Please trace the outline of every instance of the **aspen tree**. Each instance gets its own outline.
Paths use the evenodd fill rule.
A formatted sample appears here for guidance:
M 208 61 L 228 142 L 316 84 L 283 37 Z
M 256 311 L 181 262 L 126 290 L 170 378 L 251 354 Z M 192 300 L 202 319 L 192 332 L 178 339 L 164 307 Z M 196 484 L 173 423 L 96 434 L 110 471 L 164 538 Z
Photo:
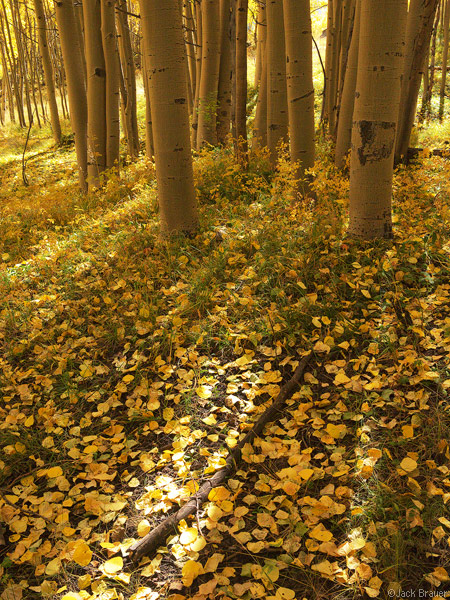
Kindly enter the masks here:
M 335 163 L 339 168 L 343 167 L 345 158 L 350 148 L 351 142 L 351 135 L 357 73 L 358 67 L 359 37 L 361 6 L 361 0 L 356 0 L 356 11 L 351 42 L 345 75 L 340 108 L 337 132 L 335 155 Z
M 266 43 L 267 63 L 267 145 L 269 149 L 272 165 L 276 165 L 277 157 L 277 148 L 280 142 L 287 141 L 288 125 L 287 100 L 286 73 L 286 61 L 284 27 L 283 6 L 283 0 L 267 0 L 267 39 Z
M 256 88 L 260 85 L 265 52 L 267 27 L 266 20 L 266 0 L 261 0 L 258 2 L 257 25 L 256 24 L 257 38 L 256 56 L 255 75 L 255 79 L 254 84 Z
M 395 159 L 398 163 L 402 157 L 406 157 L 411 133 L 415 118 L 421 81 L 421 71 L 430 42 L 431 34 L 436 10 L 440 0 L 410 0 L 407 22 L 405 55 L 403 73 L 395 153 Z
M 439 119 L 442 120 L 444 113 L 445 96 L 446 92 L 447 70 L 448 62 L 449 40 L 450 14 L 450 5 L 449 0 L 443 0 L 444 2 L 443 31 L 444 30 L 442 65 L 442 73 L 440 90 Z
M 267 46 L 265 45 L 261 59 L 262 60 L 261 71 L 261 76 L 259 88 L 253 131 L 252 148 L 253 150 L 267 146 L 267 104 L 268 100 L 267 81 Z
M 127 12 L 127 5 L 126 0 L 119 0 L 116 13 L 117 17 L 118 41 L 120 59 L 124 81 L 124 85 L 126 94 L 122 94 L 123 119 L 125 132 L 127 140 L 128 154 L 133 158 L 137 157 L 139 153 L 139 137 L 137 119 L 136 77 Z
M 82 62 L 80 41 L 76 34 L 74 8 L 71 0 L 55 0 L 55 11 L 67 81 L 70 115 L 72 127 L 75 137 L 75 141 L 80 187 L 84 192 L 87 188 L 87 110 L 86 87 Z
M 407 0 L 361 0 L 360 47 L 353 123 L 350 174 L 350 214 L 349 235 L 365 239 L 392 237 L 391 203 L 396 124 L 398 118 L 407 8 Z
M 100 0 L 84 0 L 83 5 L 84 28 L 87 74 L 87 87 L 88 121 L 87 133 L 88 139 L 88 186 L 98 187 L 100 183 L 100 175 L 106 168 L 106 68 L 101 35 L 101 5 Z
M 118 168 L 119 160 L 120 132 L 119 103 L 119 58 L 117 50 L 117 36 L 115 24 L 115 0 L 101 0 L 101 28 L 103 52 L 105 60 L 106 80 L 105 93 L 106 97 L 105 101 L 106 117 L 106 168 L 110 168 L 114 166 Z
M 247 100 L 247 33 L 248 11 L 248 0 L 237 0 L 236 7 L 236 111 L 235 117 L 236 129 L 236 135 L 238 156 L 246 163 L 248 146 L 247 137 L 247 116 L 246 112 Z
M 431 44 L 424 63 L 424 86 L 421 109 L 419 115 L 419 121 L 422 122 L 425 118 L 430 116 L 431 108 L 431 101 L 433 93 L 435 74 L 436 52 L 437 33 L 439 28 L 441 3 L 439 4 L 436 13 L 431 40 Z M 425 70 L 427 76 L 425 78 Z
M 217 143 L 216 121 L 218 88 L 220 65 L 220 3 L 216 0 L 203 0 L 201 12 L 202 18 L 202 58 L 199 95 L 198 118 L 197 147 L 207 144 L 213 145 Z
M 191 142 L 193 148 L 198 149 L 198 126 L 199 110 L 200 88 L 202 61 L 202 19 L 201 2 L 198 0 L 195 5 L 196 39 L 196 50 L 195 54 L 196 60 L 196 82 L 193 107 Z
M 220 0 L 220 66 L 218 90 L 217 113 L 217 117 L 216 126 L 218 143 L 224 145 L 230 132 L 231 116 L 231 96 L 232 92 L 231 55 L 231 25 L 230 21 L 231 17 L 231 11 L 230 0 Z
M 189 118 L 187 102 L 186 59 L 186 52 L 182 26 L 182 19 L 177 0 L 141 0 L 140 5 L 148 83 L 153 122 L 153 133 L 158 194 L 162 235 L 168 235 L 181 232 L 190 232 L 198 228 L 198 220 L 193 175 L 192 156 L 189 137 Z
M 315 154 L 314 135 L 314 96 L 312 54 L 312 39 L 310 9 L 310 0 L 284 0 L 283 5 L 286 43 L 287 95 L 288 103 L 290 146 L 290 153 L 292 162 L 299 163 L 298 178 L 305 179 L 305 170 L 313 167 Z

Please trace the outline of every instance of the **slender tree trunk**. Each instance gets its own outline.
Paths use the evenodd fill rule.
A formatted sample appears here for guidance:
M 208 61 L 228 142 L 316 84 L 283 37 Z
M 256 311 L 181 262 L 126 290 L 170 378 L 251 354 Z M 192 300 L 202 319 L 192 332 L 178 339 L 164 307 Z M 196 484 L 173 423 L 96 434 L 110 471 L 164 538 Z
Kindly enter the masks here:
M 248 159 L 247 155 L 248 151 L 247 130 L 247 33 L 248 11 L 248 0 L 237 0 L 236 9 L 236 113 L 235 117 L 236 123 L 236 135 L 238 155 L 242 163 L 245 165 Z
M 86 91 L 80 44 L 75 30 L 75 16 L 72 0 L 55 0 L 55 9 L 58 28 L 67 81 L 72 128 L 75 135 L 75 144 L 79 174 L 80 186 L 82 190 L 87 190 L 87 106 Z
M 120 66 L 119 62 L 117 38 L 115 23 L 115 0 L 101 0 L 101 26 L 103 53 L 105 58 L 106 78 L 106 166 L 108 169 L 114 167 L 119 168 L 120 126 L 120 114 L 119 70 Z
M 333 40 L 332 59 L 331 70 L 329 80 L 329 103 L 328 107 L 329 123 L 329 133 L 334 137 L 335 134 L 338 105 L 339 68 L 339 62 L 342 37 L 342 6 L 343 0 L 334 0 L 333 5 L 334 9 L 333 20 L 333 25 L 334 31 Z
M 300 165 L 296 176 L 304 182 L 301 187 L 305 193 L 309 192 L 308 182 L 304 171 L 313 167 L 315 154 L 314 136 L 315 132 L 314 115 L 314 97 L 312 51 L 312 39 L 310 9 L 310 0 L 283 0 L 286 43 L 287 87 L 291 161 Z
M 323 95 L 321 120 L 324 124 L 329 122 L 329 114 L 331 82 L 330 79 L 332 74 L 333 52 L 335 32 L 333 23 L 334 5 L 335 0 L 328 0 L 327 15 L 327 32 L 326 45 L 325 68 L 325 77 Z
M 288 136 L 287 88 L 286 83 L 286 58 L 283 9 L 283 0 L 267 0 L 267 89 L 268 93 L 267 110 L 267 145 L 269 149 L 272 166 L 276 165 L 278 154 L 278 147 L 281 141 L 287 142 Z
M 257 23 L 256 27 L 257 35 L 257 54 L 255 70 L 255 80 L 254 84 L 256 88 L 259 86 L 261 81 L 262 71 L 265 53 L 267 27 L 266 18 L 266 0 L 261 0 L 258 4 Z
M 265 45 L 262 59 L 261 76 L 258 95 L 253 132 L 252 149 L 262 148 L 267 146 L 267 106 L 268 100 L 267 79 L 267 45 Z
M 127 142 L 128 154 L 133 158 L 137 157 L 140 149 L 137 116 L 136 78 L 127 12 L 127 7 L 126 0 L 119 0 L 117 13 L 118 38 L 119 50 L 126 93 L 126 99 L 122 98 L 123 102 L 124 123 Z
M 425 118 L 429 118 L 431 113 L 431 101 L 433 92 L 435 77 L 436 46 L 437 34 L 439 27 L 441 8 L 441 3 L 439 3 L 436 14 L 432 35 L 431 44 L 429 52 L 429 58 L 426 62 L 429 75 L 427 85 L 424 91 L 419 119 L 422 122 Z
M 189 118 L 187 102 L 186 53 L 182 27 L 182 20 L 177 0 L 140 0 L 142 31 L 145 41 L 148 80 L 152 111 L 156 169 L 162 235 L 197 230 L 198 220 L 193 175 L 192 157 L 189 136 Z
M 231 116 L 231 41 L 230 37 L 231 31 L 231 11 L 230 0 L 220 0 L 220 38 L 221 42 L 220 65 L 218 92 L 217 123 L 216 123 L 218 144 L 226 145 L 227 136 L 230 134 Z
M 57 104 L 52 63 L 48 47 L 47 34 L 47 27 L 44 8 L 42 0 L 34 0 L 34 5 L 37 23 L 37 27 L 39 48 L 41 56 L 48 102 L 50 110 L 50 117 L 53 135 L 56 143 L 60 145 L 61 137 L 61 129 Z
M 349 235 L 365 239 L 392 237 L 391 203 L 396 122 L 398 118 L 407 10 L 407 0 L 362 0 L 360 32 L 360 48 L 352 138 L 350 185 L 350 214 Z
M 146 147 L 146 154 L 149 159 L 153 158 L 155 154 L 154 148 L 152 115 L 150 95 L 149 84 L 148 61 L 145 40 L 143 36 L 141 41 L 142 55 L 142 63 L 144 86 L 145 93 L 146 131 L 145 143 Z
M 345 76 L 340 109 L 337 133 L 335 156 L 335 165 L 342 168 L 351 144 L 352 122 L 355 98 L 355 94 L 358 66 L 359 40 L 361 5 L 361 0 L 356 0 L 356 11 L 351 43 Z
M 443 29 L 444 36 L 443 41 L 442 71 L 440 91 L 439 120 L 443 120 L 446 91 L 447 68 L 448 64 L 449 36 L 450 18 L 450 4 L 449 0 L 443 0 L 444 4 Z
M 101 184 L 100 175 L 106 168 L 106 69 L 101 36 L 101 7 L 100 0 L 84 0 L 83 7 L 85 43 L 86 51 L 87 81 L 88 125 L 87 131 L 88 139 L 88 180 L 89 186 L 97 187 Z
M 396 163 L 400 161 L 402 157 L 406 157 L 411 133 L 416 113 L 417 103 L 421 80 L 421 71 L 426 53 L 429 46 L 434 19 L 439 0 L 411 0 L 408 14 L 406 40 L 405 56 L 398 123 L 395 156 Z
M 186 30 L 186 38 L 188 62 L 190 87 L 192 95 L 192 105 L 191 112 L 194 108 L 194 104 L 196 87 L 196 69 L 195 46 L 195 23 L 193 15 L 191 1 L 189 0 L 184 0 L 183 9 L 184 22 Z
M 205 144 L 215 145 L 217 142 L 216 121 L 218 88 L 220 64 L 220 6 L 218 0 L 202 0 L 202 61 L 199 97 L 199 108 L 197 146 L 200 147 Z
M 195 8 L 196 16 L 196 83 L 194 99 L 192 122 L 192 130 L 191 141 L 193 149 L 198 149 L 198 131 L 199 109 L 200 89 L 202 62 L 202 13 L 200 0 L 196 0 Z

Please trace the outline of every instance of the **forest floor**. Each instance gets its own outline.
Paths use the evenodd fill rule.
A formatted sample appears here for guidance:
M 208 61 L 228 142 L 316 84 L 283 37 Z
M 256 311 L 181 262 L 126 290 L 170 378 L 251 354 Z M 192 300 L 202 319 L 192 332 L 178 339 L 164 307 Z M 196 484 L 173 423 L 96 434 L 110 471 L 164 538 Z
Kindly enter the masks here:
M 0 598 L 171 600 L 227 598 L 282 600 L 309 598 L 430 597 L 450 591 L 450 400 L 450 162 L 428 157 L 395 172 L 395 240 L 364 243 L 346 239 L 348 180 L 321 151 L 315 171 L 317 202 L 296 200 L 291 167 L 282 159 L 278 173 L 272 174 L 263 155 L 252 157 L 248 173 L 241 173 L 229 150 L 207 150 L 194 161 L 202 228 L 193 239 L 160 240 L 153 168 L 144 158 L 124 168 L 100 190 L 83 198 L 77 190 L 72 147 L 54 149 L 46 136 L 33 136 L 27 151 L 27 187 L 22 178 L 23 135 L 0 139 L 0 573 Z M 260 438 L 245 448 L 236 472 L 151 556 L 134 565 L 126 558 L 129 546 L 157 525 L 223 465 L 230 449 L 270 404 L 306 353 L 314 352 L 301 385 Z

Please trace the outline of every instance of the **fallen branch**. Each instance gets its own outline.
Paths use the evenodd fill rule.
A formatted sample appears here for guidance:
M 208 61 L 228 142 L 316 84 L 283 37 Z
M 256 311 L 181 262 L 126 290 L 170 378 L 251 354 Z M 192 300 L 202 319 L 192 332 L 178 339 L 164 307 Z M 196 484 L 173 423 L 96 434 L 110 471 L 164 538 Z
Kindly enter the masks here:
M 198 490 L 179 510 L 167 518 L 148 534 L 136 542 L 128 549 L 128 553 L 134 563 L 146 555 L 150 555 L 156 551 L 159 546 L 164 545 L 169 534 L 181 520 L 195 513 L 198 509 L 207 499 L 211 490 L 222 484 L 237 468 L 241 461 L 244 444 L 251 444 L 262 432 L 266 424 L 273 421 L 288 398 L 290 398 L 298 385 L 311 358 L 312 352 L 303 357 L 290 380 L 282 388 L 277 397 L 271 405 L 261 416 L 251 429 L 231 452 L 226 461 L 225 466 L 220 469 L 207 481 Z

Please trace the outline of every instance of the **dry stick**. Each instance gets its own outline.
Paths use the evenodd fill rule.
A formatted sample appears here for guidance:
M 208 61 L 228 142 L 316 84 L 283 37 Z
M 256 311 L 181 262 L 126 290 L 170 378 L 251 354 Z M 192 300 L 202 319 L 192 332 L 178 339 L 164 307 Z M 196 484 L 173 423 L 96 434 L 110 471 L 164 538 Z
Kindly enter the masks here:
M 141 557 L 154 553 L 158 547 L 164 545 L 169 534 L 181 520 L 195 513 L 198 509 L 207 499 L 211 490 L 219 486 L 234 472 L 241 461 L 241 453 L 245 444 L 251 444 L 262 432 L 266 424 L 275 420 L 278 412 L 287 400 L 293 393 L 300 382 L 302 376 L 311 358 L 312 352 L 303 357 L 289 382 L 283 386 L 279 394 L 272 404 L 261 416 L 251 429 L 232 451 L 226 461 L 226 465 L 215 473 L 209 480 L 204 483 L 194 495 L 176 512 L 167 518 L 148 534 L 133 544 L 128 551 L 132 561 L 136 563 Z

